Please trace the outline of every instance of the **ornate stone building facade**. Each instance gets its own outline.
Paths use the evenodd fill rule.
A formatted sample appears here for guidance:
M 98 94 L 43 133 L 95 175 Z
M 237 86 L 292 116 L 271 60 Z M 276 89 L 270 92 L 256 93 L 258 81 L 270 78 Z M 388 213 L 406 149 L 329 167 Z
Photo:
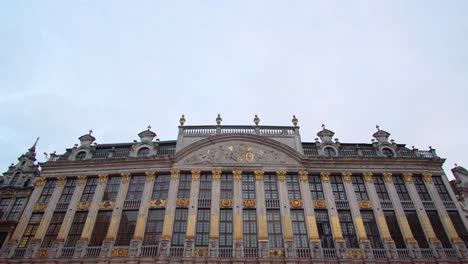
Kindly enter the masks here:
M 79 138 L 81 143 L 69 149 L 62 155 L 52 154 L 47 162 L 41 163 L 42 171 L 18 225 L 1 252 L 0 262 L 29 263 L 33 261 L 84 263 L 186 263 L 190 262 L 283 263 L 313 262 L 322 263 L 468 263 L 468 244 L 467 223 L 441 166 L 444 162 L 433 149 L 426 151 L 408 148 L 389 139 L 389 133 L 378 129 L 371 144 L 342 143 L 333 139 L 334 133 L 323 126 L 315 142 L 302 142 L 295 117 L 292 126 L 260 126 L 257 116 L 254 126 L 222 126 L 220 116 L 215 126 L 184 126 L 185 119 L 181 118 L 177 141 L 159 141 L 150 129 L 139 133 L 140 141 L 116 144 L 93 144 L 95 139 L 90 133 Z

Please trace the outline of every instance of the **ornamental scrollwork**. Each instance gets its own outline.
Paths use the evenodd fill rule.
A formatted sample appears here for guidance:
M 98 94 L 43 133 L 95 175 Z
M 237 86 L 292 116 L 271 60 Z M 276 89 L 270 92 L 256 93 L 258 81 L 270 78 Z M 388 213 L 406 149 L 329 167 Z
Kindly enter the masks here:
M 240 180 L 242 177 L 242 170 L 235 170 L 231 173 L 233 173 L 233 178 L 237 180 Z
M 231 208 L 233 204 L 233 203 L 232 199 L 221 199 L 220 204 L 221 207 L 226 208 Z
M 290 203 L 291 207 L 296 209 L 297 208 L 302 208 L 303 202 L 302 204 L 302 200 L 298 199 L 294 199 L 290 201 Z
M 351 172 L 342 172 L 343 181 L 348 183 L 351 182 L 351 178 L 352 174 Z
M 327 207 L 327 204 L 325 200 L 315 200 L 314 203 L 314 207 L 317 209 L 322 209 Z
M 121 178 L 121 183 L 127 183 L 129 182 L 131 177 L 131 173 L 127 172 L 123 172 L 125 173 L 121 173 L 122 179 Z
M 34 206 L 33 210 L 37 212 L 44 212 L 47 208 L 47 204 L 45 203 L 38 203 Z
M 180 176 L 180 170 L 178 169 L 173 169 L 170 171 L 171 175 L 171 179 L 178 179 Z
M 330 173 L 328 172 L 320 172 L 321 178 L 323 182 L 329 182 L 330 180 Z
M 302 171 L 299 171 L 298 176 L 299 174 L 299 179 L 302 181 L 307 181 L 308 179 L 308 171 L 304 170 L 300 170 Z
M 412 179 L 413 174 L 411 173 L 403 173 L 404 178 L 405 182 L 409 183 L 413 183 L 413 177 Z
M 43 186 L 45 184 L 46 180 L 46 178 L 44 177 L 38 177 L 37 176 L 35 185 L 38 186 Z
M 192 171 L 191 169 L 192 179 L 200 179 L 201 170 L 197 169 L 193 169 Z
M 432 173 L 423 173 L 423 178 L 425 182 L 432 182 Z
M 108 175 L 106 174 L 101 174 L 97 176 L 100 178 L 99 179 L 99 183 L 102 184 L 103 184 L 107 183 L 108 179 Z
M 260 170 L 255 170 L 254 172 L 256 180 L 263 180 L 264 178 L 264 171 Z
M 362 209 L 371 209 L 372 207 L 372 205 L 370 201 L 359 201 L 359 207 Z
M 146 178 L 146 182 L 154 182 L 156 174 L 154 171 L 147 171 L 145 172 Z
M 385 182 L 389 182 L 389 183 L 393 182 L 392 175 L 392 173 L 388 172 L 384 172 L 383 174 L 384 180 Z
M 283 182 L 286 178 L 287 172 L 284 170 L 279 170 L 275 173 L 277 173 L 277 177 L 279 181 Z
M 373 181 L 373 173 L 371 172 L 364 172 L 363 175 L 364 181 L 367 182 L 372 183 Z
M 104 200 L 99 203 L 99 208 L 102 209 L 113 209 L 115 205 L 115 201 L 109 200 Z
M 66 177 L 64 176 L 59 176 L 61 177 L 57 177 L 57 186 L 64 186 L 66 181 Z
M 220 170 L 213 170 L 212 173 L 212 178 L 215 179 L 220 179 L 221 177 L 222 171 Z
M 190 200 L 186 198 L 179 198 L 176 203 L 178 207 L 188 207 L 190 202 Z
M 254 208 L 255 206 L 255 200 L 253 199 L 245 199 L 244 201 L 243 199 L 243 204 L 245 208 Z
M 91 202 L 89 201 L 81 201 L 83 202 L 79 202 L 77 206 L 77 210 L 88 210 L 90 208 Z
M 150 207 L 152 208 L 156 208 L 165 207 L 166 205 L 166 200 L 162 199 L 152 199 L 150 202 Z

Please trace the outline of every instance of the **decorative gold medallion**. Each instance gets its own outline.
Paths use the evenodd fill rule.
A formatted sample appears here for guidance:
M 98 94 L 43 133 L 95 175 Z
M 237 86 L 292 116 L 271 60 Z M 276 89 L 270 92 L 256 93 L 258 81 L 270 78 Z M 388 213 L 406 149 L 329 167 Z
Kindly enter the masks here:
M 102 209 L 113 209 L 115 205 L 115 201 L 109 200 L 104 200 L 99 203 L 99 208 Z
M 342 172 L 343 181 L 348 183 L 351 182 L 351 178 L 352 174 L 351 172 Z
M 212 173 L 212 178 L 215 179 L 220 179 L 221 177 L 222 171 L 220 170 L 213 170 Z
M 308 171 L 304 170 L 300 170 L 302 171 L 299 171 L 298 176 L 299 174 L 299 179 L 302 181 L 307 181 L 308 179 Z
M 302 201 L 299 199 L 294 199 L 290 201 L 290 204 L 292 208 L 302 208 Z
M 364 201 L 359 201 L 359 207 L 362 209 L 371 209 L 372 207 L 372 205 L 370 201 L 366 201 L 362 200 Z
M 166 205 L 166 200 L 162 199 L 152 199 L 150 202 L 150 207 L 153 208 L 165 207 Z
M 263 180 L 264 178 L 264 171 L 260 170 L 256 170 L 254 171 L 255 177 L 257 180 Z
M 193 169 L 192 171 L 191 169 L 192 179 L 200 179 L 201 170 L 197 169 Z
M 194 256 L 197 257 L 207 257 L 208 255 L 208 248 L 195 248 L 194 251 Z
M 231 208 L 233 203 L 234 202 L 230 199 L 221 199 L 220 204 L 221 207 L 226 208 Z
M 283 257 L 284 255 L 284 251 L 281 249 L 272 249 L 268 251 L 270 252 L 269 253 L 270 257 Z
M 128 257 L 128 248 L 114 248 L 112 251 L 112 257 Z
M 393 182 L 392 175 L 392 173 L 388 172 L 384 172 L 383 174 L 384 180 L 385 182 L 389 182 L 389 183 Z
M 403 174 L 405 182 L 412 183 L 413 181 L 412 176 L 414 175 L 411 173 L 405 173 Z
M 330 173 L 328 172 L 320 172 L 321 178 L 323 182 L 329 182 L 330 180 L 329 175 L 330 177 Z
M 423 178 L 425 182 L 432 182 L 432 173 L 423 173 Z
M 320 209 L 328 207 L 327 206 L 327 205 L 325 200 L 315 200 L 314 202 L 314 206 L 316 209 Z
M 277 173 L 277 177 L 279 181 L 284 181 L 286 178 L 287 172 L 284 170 L 279 170 L 275 173 Z
M 371 183 L 373 182 L 373 173 L 371 172 L 364 172 L 363 175 L 364 181 Z
M 240 180 L 242 177 L 242 170 L 234 170 L 233 173 L 233 178 L 237 180 Z
M 37 212 L 44 212 L 46 209 L 47 208 L 47 204 L 45 203 L 37 203 L 34 207 L 34 209 L 33 210 Z
M 39 258 L 47 258 L 48 256 L 48 249 L 39 249 L 37 254 Z
M 190 202 L 190 200 L 186 198 L 179 198 L 176 203 L 178 207 L 188 207 L 188 206 Z
M 243 202 L 244 207 L 247 208 L 254 208 L 255 206 L 255 200 L 253 199 L 245 199 Z
M 97 176 L 99 177 L 99 183 L 101 184 L 105 184 L 108 180 L 108 175 L 106 174 L 101 174 Z
M 90 208 L 90 203 L 91 205 L 90 201 L 85 201 L 83 202 L 79 202 L 77 206 L 77 210 L 86 210 Z
M 351 249 L 347 251 L 348 256 L 353 259 L 356 259 L 363 258 L 363 254 L 361 250 L 355 249 Z

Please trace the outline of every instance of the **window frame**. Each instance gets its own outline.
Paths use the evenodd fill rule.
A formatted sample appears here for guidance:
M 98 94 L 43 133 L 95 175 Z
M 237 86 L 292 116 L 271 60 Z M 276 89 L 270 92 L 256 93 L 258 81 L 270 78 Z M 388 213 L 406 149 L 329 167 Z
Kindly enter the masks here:
M 332 188 L 333 194 L 335 198 L 335 200 L 342 201 L 342 200 L 347 201 L 348 197 L 347 196 L 345 187 L 343 181 L 342 177 L 338 175 L 331 175 L 330 178 L 330 184 Z
M 110 176 L 108 180 L 106 186 L 102 200 L 105 201 L 115 201 L 116 199 L 120 188 L 122 176 Z
M 254 199 L 256 198 L 255 187 L 255 177 L 253 173 L 244 173 L 242 176 L 242 198 L 245 199 Z
M 365 183 L 362 176 L 360 175 L 352 175 L 351 178 L 351 180 L 355 194 L 356 200 L 360 201 L 365 200 L 369 200 L 369 196 L 366 188 Z
M 167 199 L 168 197 L 168 192 L 170 185 L 170 175 L 168 174 L 159 174 L 161 175 L 157 175 L 154 184 L 152 192 L 152 199 Z
M 192 180 L 192 175 L 188 173 L 181 173 L 179 179 L 178 190 L 177 194 L 177 198 L 185 198 L 189 199 L 190 197 L 191 184 Z
M 325 199 L 321 177 L 318 175 L 312 175 L 308 177 L 309 188 L 311 193 L 311 196 L 312 200 L 325 200 Z
M 146 177 L 142 175 L 135 175 L 137 176 L 132 176 L 128 189 L 125 200 L 131 200 L 135 201 L 136 200 L 141 201 L 145 185 L 146 179 Z
M 266 214 L 267 212 L 266 220 L 267 218 L 267 225 L 268 239 L 269 247 L 272 248 L 282 248 L 283 246 L 283 237 L 281 221 L 281 213 L 279 209 L 267 209 Z
M 279 195 L 277 181 L 277 176 L 274 174 L 268 174 L 264 175 L 264 179 L 265 199 L 267 200 L 279 200 Z
M 297 175 L 288 174 L 287 176 L 286 174 L 286 181 L 287 187 L 288 197 L 290 200 L 295 199 L 302 199 L 301 189 L 300 187 L 300 183 L 299 179 Z

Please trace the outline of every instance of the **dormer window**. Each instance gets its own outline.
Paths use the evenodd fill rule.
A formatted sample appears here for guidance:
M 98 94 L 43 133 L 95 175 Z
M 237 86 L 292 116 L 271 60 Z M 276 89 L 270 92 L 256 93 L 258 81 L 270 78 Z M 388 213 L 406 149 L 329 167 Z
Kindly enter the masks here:
M 138 152 L 137 156 L 140 157 L 148 157 L 150 152 L 149 148 L 144 147 L 146 148 L 141 148 Z
M 325 156 L 329 157 L 333 157 L 336 156 L 336 152 L 334 148 L 330 147 L 325 147 L 323 151 Z
M 19 172 L 17 172 L 13 177 L 10 183 L 10 185 L 15 185 L 17 182 L 19 178 L 21 173 Z
M 82 152 L 78 152 L 76 155 L 75 160 L 84 160 L 86 156 L 86 152 L 84 151 L 80 151 Z
M 386 157 L 393 157 L 394 155 L 393 151 L 391 149 L 387 148 L 383 148 L 382 150 L 382 154 Z

